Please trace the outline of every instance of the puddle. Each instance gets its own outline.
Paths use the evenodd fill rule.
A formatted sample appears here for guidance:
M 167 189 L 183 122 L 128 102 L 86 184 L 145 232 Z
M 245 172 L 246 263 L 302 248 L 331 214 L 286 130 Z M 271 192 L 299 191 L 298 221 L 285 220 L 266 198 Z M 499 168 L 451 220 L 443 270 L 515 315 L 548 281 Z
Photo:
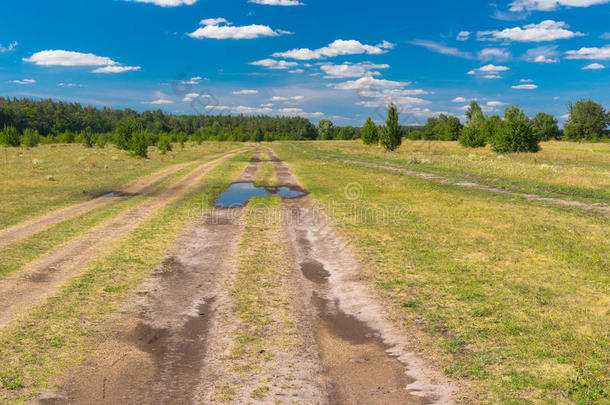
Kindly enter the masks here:
M 123 193 L 114 192 L 110 192 L 110 193 L 105 194 L 100 197 L 101 198 L 113 198 L 120 197 L 124 195 Z
M 255 186 L 254 182 L 244 182 L 240 183 L 234 183 L 225 191 L 218 196 L 214 204 L 216 207 L 225 208 L 231 208 L 244 206 L 251 198 L 273 195 L 277 195 L 286 199 L 293 199 L 301 197 L 307 194 L 307 192 L 296 187 L 289 187 L 285 186 L 277 187 L 273 187 Z
M 320 284 L 326 283 L 330 275 L 330 273 L 325 269 L 323 264 L 319 262 L 314 260 L 315 261 L 308 261 L 301 264 L 301 270 L 304 276 L 309 280 L 315 283 Z

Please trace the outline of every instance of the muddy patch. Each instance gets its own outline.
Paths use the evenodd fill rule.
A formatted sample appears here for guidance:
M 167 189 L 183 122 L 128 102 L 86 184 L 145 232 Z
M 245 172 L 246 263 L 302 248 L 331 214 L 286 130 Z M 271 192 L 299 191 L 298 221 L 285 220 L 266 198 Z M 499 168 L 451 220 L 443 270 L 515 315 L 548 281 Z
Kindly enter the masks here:
M 301 263 L 301 270 L 304 276 L 309 280 L 315 283 L 320 284 L 326 283 L 330 274 L 325 268 L 323 264 L 314 260 Z

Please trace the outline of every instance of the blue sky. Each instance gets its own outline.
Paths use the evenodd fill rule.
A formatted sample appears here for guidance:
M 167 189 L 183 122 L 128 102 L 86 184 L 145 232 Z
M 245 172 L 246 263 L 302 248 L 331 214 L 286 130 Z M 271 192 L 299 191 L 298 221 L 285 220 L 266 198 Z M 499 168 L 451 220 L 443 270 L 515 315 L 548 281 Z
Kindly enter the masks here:
M 401 107 L 403 124 L 423 123 L 427 117 L 442 112 L 462 116 L 468 100 L 477 99 L 489 113 L 500 113 L 506 104 L 519 104 L 531 115 L 543 111 L 564 116 L 568 102 L 590 97 L 610 108 L 610 0 L 515 0 L 492 3 L 481 1 L 429 1 L 379 0 L 374 2 L 355 0 L 89 0 L 23 1 L 3 2 L 0 18 L 0 95 L 75 101 L 90 105 L 142 110 L 159 108 L 173 113 L 300 115 L 316 121 L 325 116 L 339 125 L 361 125 L 368 115 L 382 122 L 384 105 L 393 100 Z

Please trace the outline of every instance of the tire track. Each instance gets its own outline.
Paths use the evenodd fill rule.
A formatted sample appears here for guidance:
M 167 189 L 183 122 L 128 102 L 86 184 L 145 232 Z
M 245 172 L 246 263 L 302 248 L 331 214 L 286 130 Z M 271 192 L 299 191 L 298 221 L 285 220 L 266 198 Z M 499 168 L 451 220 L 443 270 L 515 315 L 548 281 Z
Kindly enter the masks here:
M 4 327 L 20 313 L 27 311 L 32 306 L 55 293 L 67 280 L 80 273 L 86 265 L 100 256 L 108 247 L 110 243 L 128 233 L 141 223 L 153 215 L 156 211 L 178 198 L 201 181 L 202 177 L 212 168 L 242 152 L 236 151 L 225 155 L 202 165 L 166 190 L 152 197 L 136 207 L 125 212 L 86 233 L 56 250 L 47 254 L 21 271 L 4 279 L 0 285 L 0 327 Z
M 205 161 L 214 159 L 223 154 L 217 154 L 211 156 L 204 160 L 179 164 L 144 178 L 135 181 L 115 191 L 118 196 L 108 197 L 99 197 L 74 205 L 63 208 L 44 215 L 10 227 L 0 231 L 0 248 L 30 236 L 52 226 L 71 218 L 75 217 L 99 207 L 103 206 L 120 197 L 140 194 L 153 184 L 158 181 L 175 173 L 186 167 L 195 165 Z

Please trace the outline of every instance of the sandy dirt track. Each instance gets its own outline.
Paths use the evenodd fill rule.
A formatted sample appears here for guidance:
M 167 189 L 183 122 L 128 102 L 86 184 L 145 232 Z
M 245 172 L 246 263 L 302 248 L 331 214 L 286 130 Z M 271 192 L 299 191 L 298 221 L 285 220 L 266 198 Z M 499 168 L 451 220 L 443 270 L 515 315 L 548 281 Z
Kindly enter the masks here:
M 45 255 L 34 263 L 4 279 L 0 285 L 0 327 L 4 326 L 15 318 L 17 314 L 26 311 L 38 302 L 51 295 L 65 282 L 82 271 L 87 263 L 91 262 L 104 252 L 111 242 L 122 236 L 147 219 L 159 209 L 182 195 L 201 181 L 202 177 L 212 168 L 240 152 L 232 152 L 199 166 L 185 177 L 167 189 L 157 195 L 153 196 L 136 207 L 127 211 L 89 231 L 81 237 L 69 242 L 58 249 Z
M 183 168 L 217 158 L 220 154 L 216 154 L 204 160 L 184 163 L 172 166 L 166 169 L 154 174 L 138 180 L 117 190 L 112 191 L 118 195 L 117 197 L 99 197 L 71 206 L 60 209 L 44 215 L 10 227 L 0 231 L 0 248 L 9 244 L 25 238 L 46 228 L 104 205 L 121 196 L 137 195 L 143 192 L 154 183 L 181 170 Z

